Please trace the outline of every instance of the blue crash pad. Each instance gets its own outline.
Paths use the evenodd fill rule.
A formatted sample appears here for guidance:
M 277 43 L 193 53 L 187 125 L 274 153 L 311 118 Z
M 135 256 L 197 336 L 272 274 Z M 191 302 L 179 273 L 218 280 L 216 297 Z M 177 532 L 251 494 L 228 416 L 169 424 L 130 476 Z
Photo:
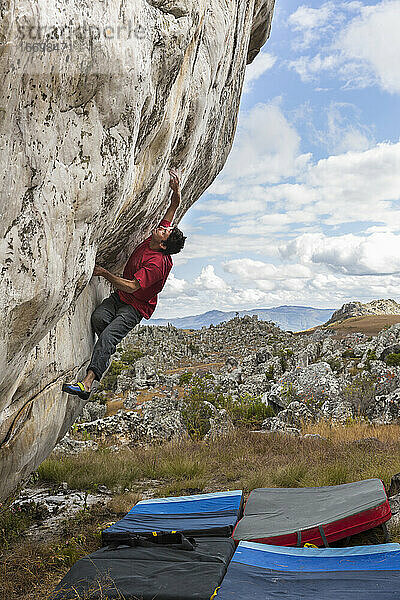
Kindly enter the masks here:
M 308 548 L 288 548 L 240 541 L 217 595 L 217 600 L 236 600 L 243 597 L 249 600 L 277 600 L 283 597 L 287 600 L 302 600 L 313 596 L 327 600 L 394 600 L 398 598 L 398 591 L 400 584 L 400 544 L 383 544 L 375 546 L 318 549 Z
M 243 494 L 241 490 L 230 491 L 175 497 L 145 500 L 138 503 L 119 521 L 103 531 L 103 543 L 111 543 L 115 534 L 127 533 L 132 534 L 149 534 L 153 532 L 168 532 L 175 531 L 190 535 L 200 536 L 205 535 L 230 536 L 242 513 L 243 501 Z

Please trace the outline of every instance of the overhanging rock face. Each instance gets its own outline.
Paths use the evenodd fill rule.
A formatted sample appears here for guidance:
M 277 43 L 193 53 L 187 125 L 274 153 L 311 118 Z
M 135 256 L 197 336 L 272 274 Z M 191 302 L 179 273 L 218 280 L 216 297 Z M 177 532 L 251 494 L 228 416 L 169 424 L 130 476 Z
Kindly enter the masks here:
M 182 204 L 177 215 L 178 220 L 209 186 L 223 166 L 233 141 L 246 62 L 251 62 L 269 35 L 274 0 L 162 0 L 88 1 L 8 0 L 1 6 L 0 53 L 2 79 L 0 113 L 2 195 L 1 200 L 0 264 L 2 269 L 0 301 L 0 496 L 4 497 L 45 458 L 79 413 L 82 404 L 59 392 L 63 378 L 71 379 L 86 366 L 93 342 L 89 326 L 90 313 L 107 291 L 99 282 L 90 281 L 95 259 L 108 268 L 120 269 L 132 248 L 150 231 L 165 211 L 168 192 L 168 167 L 175 166 L 183 172 Z

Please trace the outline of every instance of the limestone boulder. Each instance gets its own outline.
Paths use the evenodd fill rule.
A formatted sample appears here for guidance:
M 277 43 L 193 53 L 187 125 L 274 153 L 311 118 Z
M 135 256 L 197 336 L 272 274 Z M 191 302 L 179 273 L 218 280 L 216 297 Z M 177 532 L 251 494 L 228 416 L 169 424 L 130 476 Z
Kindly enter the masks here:
M 2 78 L 0 110 L 1 209 L 0 262 L 2 270 L 0 300 L 0 497 L 7 496 L 49 453 L 83 408 L 81 402 L 60 394 L 61 383 L 83 373 L 94 343 L 88 323 L 91 312 L 109 290 L 91 278 L 95 261 L 119 273 L 132 248 L 148 234 L 162 216 L 168 202 L 168 167 L 178 167 L 182 176 L 182 202 L 176 217 L 177 222 L 212 182 L 226 161 L 234 136 L 246 64 L 252 61 L 269 35 L 274 0 L 127 0 L 122 3 L 94 0 L 75 3 L 42 0 L 3 3 L 0 13 L 0 66 Z

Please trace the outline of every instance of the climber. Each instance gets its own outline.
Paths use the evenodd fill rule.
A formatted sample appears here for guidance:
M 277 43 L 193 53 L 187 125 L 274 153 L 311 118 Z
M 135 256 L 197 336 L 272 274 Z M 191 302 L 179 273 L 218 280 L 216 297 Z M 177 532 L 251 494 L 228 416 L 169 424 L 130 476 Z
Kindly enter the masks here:
M 91 317 L 91 324 L 98 337 L 85 378 L 75 383 L 64 383 L 61 390 L 84 400 L 89 400 L 92 385 L 95 380 L 99 381 L 108 367 L 110 358 L 115 351 L 117 345 L 143 318 L 148 319 L 154 311 L 157 301 L 157 295 L 163 288 L 173 264 L 171 255 L 180 252 L 184 245 L 186 238 L 177 226 L 170 225 L 181 200 L 179 175 L 171 168 L 169 185 L 173 192 L 170 205 L 159 225 L 132 253 L 125 266 L 122 278 L 112 274 L 101 266 L 95 265 L 93 276 L 103 277 L 111 283 L 116 290 L 95 309 Z

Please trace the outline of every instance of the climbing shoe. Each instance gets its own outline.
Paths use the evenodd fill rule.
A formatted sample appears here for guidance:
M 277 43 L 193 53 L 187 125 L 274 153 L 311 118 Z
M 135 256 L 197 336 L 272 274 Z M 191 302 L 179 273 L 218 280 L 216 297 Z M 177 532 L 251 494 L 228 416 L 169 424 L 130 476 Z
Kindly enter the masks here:
M 65 383 L 62 387 L 62 391 L 72 395 L 77 395 L 80 399 L 84 400 L 88 400 L 90 396 L 91 391 L 86 391 L 85 387 L 83 383 L 78 381 L 78 382 L 70 384 Z

